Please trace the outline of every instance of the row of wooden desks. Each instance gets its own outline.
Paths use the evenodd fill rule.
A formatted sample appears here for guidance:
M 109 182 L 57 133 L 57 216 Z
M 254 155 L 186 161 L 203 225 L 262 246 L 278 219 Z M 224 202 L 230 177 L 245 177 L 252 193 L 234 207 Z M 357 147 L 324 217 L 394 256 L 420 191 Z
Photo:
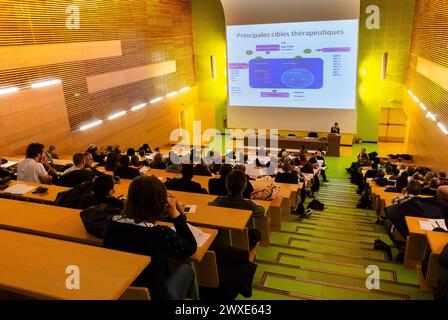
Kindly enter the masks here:
M 420 285 L 423 291 L 433 291 L 437 286 L 437 282 L 441 275 L 448 273 L 448 270 L 443 269 L 438 262 L 441 253 L 445 246 L 448 245 L 448 233 L 430 231 L 422 230 L 420 226 L 420 221 L 426 221 L 430 219 L 407 216 L 406 219 L 406 223 L 409 231 L 409 235 L 406 240 L 405 261 L 405 266 L 411 268 L 416 268 L 418 273 Z M 424 274 L 421 266 L 422 262 L 425 258 L 429 258 L 426 274 Z
M 102 240 L 91 235 L 86 232 L 79 215 L 79 210 L 58 207 L 27 202 L 4 199 L 0 199 L 0 229 L 4 229 L 62 240 L 95 246 L 102 247 Z M 198 248 L 195 254 L 189 258 L 190 263 L 195 270 L 200 269 L 202 273 L 196 271 L 198 285 L 210 286 L 210 283 L 205 282 L 201 279 L 213 279 L 212 286 L 216 286 L 218 277 L 216 259 L 211 263 L 207 256 L 215 254 L 208 251 L 218 234 L 218 230 L 200 227 L 200 230 L 210 235 L 206 242 Z M 201 263 L 205 260 L 208 268 L 203 267 Z M 42 263 L 44 263 L 46 256 L 41 256 Z M 89 248 L 91 246 L 85 246 L 80 249 Z M 172 226 L 166 223 L 159 223 L 166 225 Z
M 111 250 L 92 246 L 88 246 L 73 242 L 65 241 L 5 230 L 0 230 L 0 254 L 2 258 L 0 262 L 0 289 L 30 297 L 41 299 L 97 300 L 114 300 L 120 298 L 144 269 L 148 266 L 151 261 L 150 257 Z M 79 290 L 66 285 L 71 272 L 76 273 L 79 269 Z M 78 270 L 69 268 L 74 265 Z

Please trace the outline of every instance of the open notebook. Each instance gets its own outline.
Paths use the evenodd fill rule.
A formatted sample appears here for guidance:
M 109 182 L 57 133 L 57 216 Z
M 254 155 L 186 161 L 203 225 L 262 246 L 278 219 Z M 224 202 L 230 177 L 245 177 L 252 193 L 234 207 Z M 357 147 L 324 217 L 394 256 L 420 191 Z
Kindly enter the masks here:
M 17 184 L 10 187 L 3 191 L 6 193 L 14 194 L 18 195 L 22 195 L 26 193 L 35 189 L 35 187 L 25 185 L 21 184 Z
M 204 232 L 200 229 L 187 223 L 187 224 L 194 236 L 196 240 L 197 246 L 198 248 L 203 246 L 210 236 L 210 234 Z M 175 231 L 176 231 L 174 226 L 171 228 Z
M 420 227 L 423 230 L 431 231 L 435 229 L 436 228 L 441 228 L 447 231 L 448 231 L 446 224 L 444 219 L 431 219 L 429 220 L 421 220 L 419 221 Z

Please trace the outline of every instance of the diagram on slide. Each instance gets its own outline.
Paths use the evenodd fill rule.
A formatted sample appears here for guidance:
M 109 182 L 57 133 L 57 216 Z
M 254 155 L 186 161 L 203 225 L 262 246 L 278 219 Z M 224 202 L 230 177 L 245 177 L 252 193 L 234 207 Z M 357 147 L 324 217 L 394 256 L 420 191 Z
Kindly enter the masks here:
M 252 59 L 249 64 L 250 86 L 253 88 L 260 88 L 283 89 L 287 88 L 294 89 L 319 89 L 323 87 L 323 60 L 319 58 L 297 58 L 293 59 Z

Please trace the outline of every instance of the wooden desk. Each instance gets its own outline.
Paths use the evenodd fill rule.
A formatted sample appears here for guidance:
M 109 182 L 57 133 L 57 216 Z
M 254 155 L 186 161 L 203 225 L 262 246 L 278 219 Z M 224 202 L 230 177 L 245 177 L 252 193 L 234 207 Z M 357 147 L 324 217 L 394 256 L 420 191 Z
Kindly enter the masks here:
M 0 230 L 0 256 L 0 289 L 40 299 L 98 300 L 110 300 L 119 299 L 126 290 L 151 261 L 150 257 L 143 256 L 75 243 L 4 230 Z M 71 265 L 77 265 L 80 270 L 80 290 L 67 290 L 66 285 L 66 268 Z
M 62 167 L 68 165 L 72 165 L 73 163 L 73 161 L 71 160 L 59 159 L 53 159 L 53 160 L 52 164 L 58 166 Z M 22 156 L 13 156 L 9 157 L 5 156 L 4 158 L 5 158 L 10 161 L 20 162 L 24 160 L 26 158 Z
M 47 185 L 28 182 L 20 181 L 10 181 L 9 187 L 11 187 L 17 184 L 27 185 L 28 186 L 37 187 L 41 186 L 49 189 L 47 192 L 42 194 L 35 194 L 31 193 L 35 190 L 32 190 L 22 195 L 15 195 L 6 193 L 1 189 L 0 194 L 1 195 L 11 198 L 20 199 L 26 199 L 32 201 L 49 204 L 54 204 L 58 193 L 70 190 L 70 188 L 63 187 L 52 185 Z
M 406 246 L 405 250 L 404 263 L 405 267 L 410 268 L 415 268 L 418 263 L 419 265 L 424 258 L 425 254 L 425 248 L 427 243 L 426 238 L 426 231 L 420 228 L 419 221 L 425 221 L 430 220 L 425 218 L 415 217 L 406 216 L 405 218 L 409 233 L 406 239 Z
M 448 273 L 448 270 L 444 269 L 439 263 L 439 258 L 442 251 L 448 243 L 448 233 L 428 231 L 426 233 L 427 245 L 427 249 L 430 253 L 429 260 L 426 277 L 426 282 L 432 289 L 437 287 L 438 280 L 441 275 Z

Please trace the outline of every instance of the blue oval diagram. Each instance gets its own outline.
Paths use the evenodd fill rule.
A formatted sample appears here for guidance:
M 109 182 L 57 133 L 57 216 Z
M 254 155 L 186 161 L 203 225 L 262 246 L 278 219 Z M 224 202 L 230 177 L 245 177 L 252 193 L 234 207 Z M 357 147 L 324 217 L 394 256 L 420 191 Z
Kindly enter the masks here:
M 314 83 L 315 78 L 313 73 L 305 69 L 294 68 L 296 69 L 291 69 L 283 73 L 281 80 L 284 85 L 289 88 L 300 89 L 304 89 L 310 86 Z

